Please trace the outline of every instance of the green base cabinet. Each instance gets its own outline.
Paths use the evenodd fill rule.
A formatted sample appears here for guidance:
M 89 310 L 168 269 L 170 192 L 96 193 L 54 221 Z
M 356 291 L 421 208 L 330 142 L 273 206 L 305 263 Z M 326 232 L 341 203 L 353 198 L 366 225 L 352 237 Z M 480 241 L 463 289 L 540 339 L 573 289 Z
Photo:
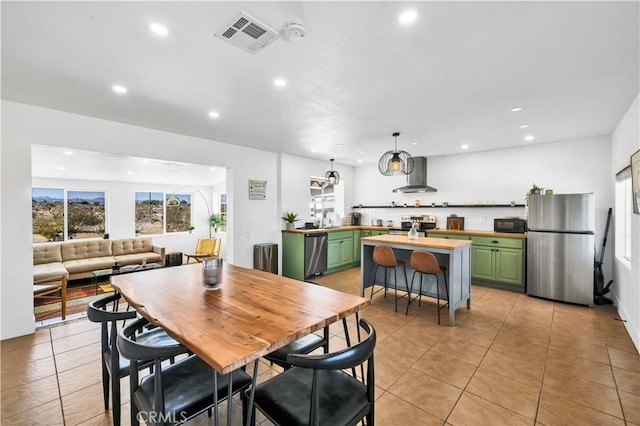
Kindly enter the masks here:
M 361 258 L 361 230 L 354 230 L 353 233 L 353 262 L 360 262 Z
M 428 230 L 426 234 L 430 237 L 440 238 L 449 239 L 465 240 L 469 240 L 470 238 L 469 236 L 463 235 L 453 235 L 451 234 L 447 235 L 435 234 L 429 235 Z
M 288 277 L 300 280 L 304 280 L 304 234 L 296 233 L 290 233 L 282 232 L 282 275 Z
M 354 244 L 353 231 L 340 231 L 336 232 L 329 232 L 328 237 L 327 270 L 330 271 L 344 267 L 349 266 L 354 262 L 353 257 L 354 253 Z
M 525 259 L 524 244 L 524 240 L 520 239 L 504 238 L 478 237 L 472 236 L 471 265 L 471 271 L 472 279 L 487 281 L 500 284 L 504 284 L 502 287 L 524 292 L 524 265 Z

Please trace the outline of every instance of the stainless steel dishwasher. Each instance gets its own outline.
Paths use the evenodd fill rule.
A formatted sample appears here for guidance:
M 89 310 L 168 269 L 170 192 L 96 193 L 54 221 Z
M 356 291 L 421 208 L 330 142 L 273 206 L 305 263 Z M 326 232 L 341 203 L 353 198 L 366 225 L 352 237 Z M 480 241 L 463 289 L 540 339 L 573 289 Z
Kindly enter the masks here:
M 325 231 L 320 233 L 313 233 L 305 234 L 305 242 L 304 246 L 305 250 L 304 256 L 305 260 L 304 271 L 304 277 L 307 278 L 315 275 L 319 275 L 325 272 L 327 268 L 328 235 Z

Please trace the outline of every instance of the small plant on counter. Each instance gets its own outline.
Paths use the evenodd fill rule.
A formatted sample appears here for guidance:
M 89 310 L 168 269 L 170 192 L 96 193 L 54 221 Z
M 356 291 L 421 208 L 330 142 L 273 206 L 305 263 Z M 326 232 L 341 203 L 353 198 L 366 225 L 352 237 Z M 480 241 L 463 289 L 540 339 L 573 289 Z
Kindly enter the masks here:
M 288 230 L 293 230 L 294 228 L 294 222 L 298 220 L 298 216 L 296 213 L 290 212 L 285 212 L 281 218 L 286 222 L 285 225 L 285 229 Z
M 141 232 L 141 230 L 139 229 L 135 229 L 135 235 L 136 237 L 140 236 Z
M 527 194 L 528 195 L 538 195 L 543 193 L 543 189 L 542 187 L 538 187 L 535 183 L 533 183 L 531 188 Z
M 190 224 L 191 225 L 186 226 L 188 227 L 186 228 L 189 233 L 191 233 L 195 228 L 194 226 Z
M 283 214 L 282 219 L 286 222 L 291 224 L 299 220 L 297 214 L 292 212 L 287 212 Z

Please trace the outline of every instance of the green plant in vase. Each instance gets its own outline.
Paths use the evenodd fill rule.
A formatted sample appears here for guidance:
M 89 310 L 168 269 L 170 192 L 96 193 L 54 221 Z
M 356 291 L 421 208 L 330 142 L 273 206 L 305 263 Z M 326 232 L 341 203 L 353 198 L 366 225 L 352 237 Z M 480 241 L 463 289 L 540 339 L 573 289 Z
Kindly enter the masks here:
M 281 218 L 285 221 L 285 229 L 288 230 L 292 230 L 294 227 L 294 222 L 299 221 L 298 216 L 296 213 L 290 212 L 285 212 Z
M 223 219 L 221 214 L 219 213 L 213 213 L 209 218 L 209 226 L 214 229 L 214 232 L 218 232 L 220 227 L 223 225 Z

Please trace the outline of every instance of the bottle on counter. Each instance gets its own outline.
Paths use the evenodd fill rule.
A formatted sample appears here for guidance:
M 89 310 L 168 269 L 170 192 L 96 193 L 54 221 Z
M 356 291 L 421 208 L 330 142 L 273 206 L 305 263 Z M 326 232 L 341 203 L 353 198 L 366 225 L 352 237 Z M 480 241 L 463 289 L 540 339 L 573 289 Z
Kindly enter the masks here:
M 416 229 L 416 225 L 415 222 L 412 226 L 412 227 L 408 233 L 408 239 L 411 240 L 417 240 L 418 238 L 418 233 Z

